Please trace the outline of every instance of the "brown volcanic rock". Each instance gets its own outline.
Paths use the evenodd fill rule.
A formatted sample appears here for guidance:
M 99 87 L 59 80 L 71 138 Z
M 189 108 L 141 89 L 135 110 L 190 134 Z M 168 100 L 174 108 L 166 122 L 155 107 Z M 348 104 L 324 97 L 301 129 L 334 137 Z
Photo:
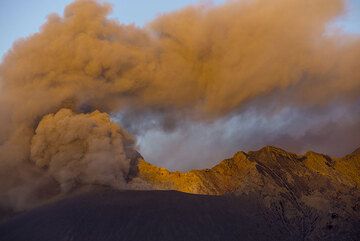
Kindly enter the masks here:
M 217 165 L 210 169 L 200 170 L 195 170 L 184 173 L 178 172 L 171 172 L 164 168 L 160 168 L 152 165 L 142 160 L 139 161 L 138 166 L 138 177 L 139 177 L 151 185 L 156 189 L 168 189 L 197 194 L 206 194 L 219 195 L 233 192 L 243 185 L 252 175 L 257 174 L 256 167 L 256 163 L 248 159 L 247 155 L 242 152 L 238 152 L 232 158 L 224 160 Z
M 346 156 L 343 158 L 335 162 L 335 169 L 339 172 L 350 181 L 354 185 L 358 187 L 359 189 L 360 185 L 360 148 L 359 148 L 351 154 Z
M 200 170 L 193 170 L 185 173 L 168 171 L 167 169 L 154 166 L 140 158 L 138 165 L 138 176 L 156 189 L 168 189 L 197 194 L 205 194 L 220 195 L 230 193 L 241 190 L 244 192 L 256 190 L 272 183 L 278 186 L 278 188 L 298 193 L 306 193 L 330 186 L 344 186 L 348 188 L 356 188 L 360 183 L 360 155 L 356 154 L 352 154 L 343 158 L 335 159 L 325 155 L 313 152 L 309 152 L 304 155 L 299 155 L 287 152 L 281 149 L 269 146 L 256 151 L 247 153 L 241 152 L 236 153 L 233 157 L 222 161 L 217 165 L 210 169 Z

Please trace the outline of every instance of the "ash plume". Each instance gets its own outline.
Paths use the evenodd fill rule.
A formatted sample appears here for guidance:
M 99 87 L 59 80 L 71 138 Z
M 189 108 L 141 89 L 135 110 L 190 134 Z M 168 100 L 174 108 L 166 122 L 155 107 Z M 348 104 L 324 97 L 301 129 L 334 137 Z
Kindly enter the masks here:
M 125 180 L 129 172 L 130 162 L 126 155 L 127 149 L 133 149 L 133 140 L 130 135 L 123 130 L 117 125 L 111 122 L 107 114 L 96 111 L 89 114 L 74 114 L 70 109 L 62 109 L 55 114 L 51 114 L 44 117 L 39 124 L 31 141 L 31 153 L 30 158 L 38 167 L 48 169 L 48 173 L 66 190 L 77 184 L 98 184 L 112 186 L 118 188 L 122 188 L 126 185 Z
M 340 33 L 326 33 L 328 23 L 344 12 L 344 0 L 276 0 L 230 1 L 220 6 L 206 5 L 191 6 L 178 11 L 160 16 L 143 28 L 132 25 L 124 25 L 107 17 L 111 10 L 110 5 L 90 0 L 78 0 L 66 7 L 63 16 L 51 14 L 38 33 L 17 41 L 6 55 L 0 67 L 0 173 L 15 170 L 20 173 L 11 177 L 0 176 L 0 193 L 12 193 L 18 187 L 33 186 L 31 176 L 35 176 L 38 184 L 43 182 L 38 173 L 65 184 L 73 181 L 111 183 L 115 180 L 105 180 L 103 174 L 109 172 L 106 168 L 97 173 L 92 172 L 92 165 L 101 161 L 119 164 L 115 169 L 126 173 L 127 162 L 117 163 L 117 159 L 126 160 L 121 146 L 129 140 L 121 134 L 115 138 L 120 144 L 104 142 L 78 163 L 69 156 L 82 150 L 82 144 L 96 137 L 88 133 L 78 140 L 79 145 L 72 146 L 65 137 L 58 139 L 50 130 L 69 130 L 68 135 L 88 130 L 86 126 L 70 127 L 78 120 L 88 124 L 95 121 L 88 113 L 96 110 L 113 114 L 121 112 L 127 119 L 128 126 L 138 131 L 148 128 L 146 117 L 155 115 L 155 127 L 175 129 L 182 125 L 182 120 L 199 123 L 214 121 L 241 113 L 248 108 L 278 101 L 278 108 L 271 111 L 275 113 L 288 106 L 321 108 L 335 102 L 354 103 L 358 100 L 360 91 L 360 39 L 355 36 L 346 36 Z M 78 165 L 86 171 L 75 169 L 67 172 L 68 168 Z M 58 116 L 67 113 L 66 121 L 57 120 Z M 117 128 L 108 123 L 110 134 Z M 348 115 L 355 120 L 360 120 L 358 114 Z M 64 107 L 80 115 L 75 115 L 68 110 L 57 112 Z M 42 172 L 39 167 L 48 167 L 49 172 Z M 57 160 L 58 156 L 65 159 Z

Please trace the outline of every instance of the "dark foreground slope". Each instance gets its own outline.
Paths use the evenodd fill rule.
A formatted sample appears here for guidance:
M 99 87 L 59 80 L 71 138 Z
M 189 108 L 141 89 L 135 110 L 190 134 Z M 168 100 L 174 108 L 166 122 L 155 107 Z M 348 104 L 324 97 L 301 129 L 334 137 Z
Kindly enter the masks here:
M 308 230 L 299 228 L 300 232 L 296 229 L 292 230 L 275 210 L 264 206 L 261 200 L 257 200 L 255 196 L 212 196 L 188 194 L 172 191 L 124 191 L 102 190 L 72 197 L 16 216 L 0 225 L 0 240 L 5 241 L 86 241 L 108 241 L 112 240 L 141 241 L 152 240 L 157 241 L 168 240 L 203 241 L 219 240 L 223 241 L 242 240 L 256 241 L 265 240 L 316 240 L 314 235 L 310 236 Z M 339 230 L 338 228 L 324 228 L 323 233 L 319 235 L 317 240 L 356 240 L 357 233 L 355 224 L 352 220 L 349 224 L 351 232 Z
M 268 224 L 263 217 L 254 215 L 255 205 L 249 202 L 241 202 L 237 199 L 227 197 L 196 195 L 188 194 L 172 191 L 128 191 L 122 192 L 108 190 L 94 193 L 90 193 L 39 208 L 13 218 L 0 226 L 0 240 L 48 241 L 67 240 L 85 241 L 126 240 L 142 241 L 149 240 L 193 240 L 273 240 L 277 239 L 290 240 L 279 226 Z

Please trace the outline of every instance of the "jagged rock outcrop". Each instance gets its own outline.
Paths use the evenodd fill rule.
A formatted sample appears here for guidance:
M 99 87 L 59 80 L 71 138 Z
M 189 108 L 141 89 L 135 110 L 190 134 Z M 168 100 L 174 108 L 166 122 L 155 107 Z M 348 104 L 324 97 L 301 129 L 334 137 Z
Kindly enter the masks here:
M 279 187 L 290 189 L 295 192 L 308 192 L 312 190 L 316 190 L 327 185 L 343 186 L 346 188 L 358 188 L 360 184 L 360 154 L 355 152 L 342 158 L 332 158 L 326 155 L 311 152 L 301 155 L 290 153 L 278 148 L 267 146 L 258 151 L 253 151 L 248 153 L 242 152 L 238 152 L 231 158 L 223 160 L 217 165 L 210 169 L 200 170 L 194 170 L 187 172 L 171 172 L 164 168 L 157 167 L 140 159 L 137 165 L 137 176 L 144 180 L 157 189 L 171 189 L 189 193 L 219 195 L 235 192 L 240 190 L 244 192 L 256 191 L 258 187 L 262 188 L 266 184 L 272 182 Z
M 240 152 L 235 154 L 233 158 L 225 160 L 215 166 L 211 169 L 201 170 L 195 170 L 184 173 L 178 172 L 171 172 L 166 169 L 154 166 L 142 160 L 139 161 L 138 166 L 138 176 L 157 189 L 171 189 L 189 193 L 200 194 L 206 194 L 219 195 L 236 191 L 240 187 L 245 183 L 256 170 L 256 163 L 249 160 L 244 152 Z

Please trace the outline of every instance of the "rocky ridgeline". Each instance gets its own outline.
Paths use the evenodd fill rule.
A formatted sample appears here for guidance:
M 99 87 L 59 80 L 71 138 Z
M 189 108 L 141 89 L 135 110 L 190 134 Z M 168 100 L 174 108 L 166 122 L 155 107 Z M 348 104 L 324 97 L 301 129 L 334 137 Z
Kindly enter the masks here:
M 332 158 L 326 155 L 320 154 L 313 152 L 309 152 L 302 156 L 287 152 L 281 149 L 269 146 L 257 151 L 236 153 L 233 157 L 222 161 L 217 165 L 210 169 L 200 170 L 194 170 L 187 172 L 171 172 L 164 168 L 157 167 L 147 162 L 140 158 L 137 167 L 137 176 L 144 180 L 156 189 L 168 189 L 197 194 L 221 195 L 224 194 L 255 191 L 263 190 L 271 185 L 280 189 L 290 190 L 298 195 L 303 194 L 309 194 L 314 191 L 320 191 L 323 189 L 333 188 L 356 189 L 360 186 L 360 153 L 355 152 L 342 158 Z
M 233 196 L 253 202 L 258 203 L 260 215 L 267 217 L 269 223 L 280 225 L 296 240 L 332 240 L 340 237 L 344 240 L 352 240 L 360 235 L 360 193 L 359 189 L 360 183 L 360 154 L 359 150 L 342 158 L 332 158 L 326 155 L 308 151 L 305 155 L 298 155 L 273 147 L 265 147 L 258 151 L 250 152 L 238 152 L 232 158 L 224 160 L 212 168 L 204 170 L 196 170 L 184 173 L 178 172 L 171 172 L 163 168 L 156 167 L 140 159 L 138 165 L 138 175 L 156 189 L 171 189 L 189 193 L 200 194 Z

